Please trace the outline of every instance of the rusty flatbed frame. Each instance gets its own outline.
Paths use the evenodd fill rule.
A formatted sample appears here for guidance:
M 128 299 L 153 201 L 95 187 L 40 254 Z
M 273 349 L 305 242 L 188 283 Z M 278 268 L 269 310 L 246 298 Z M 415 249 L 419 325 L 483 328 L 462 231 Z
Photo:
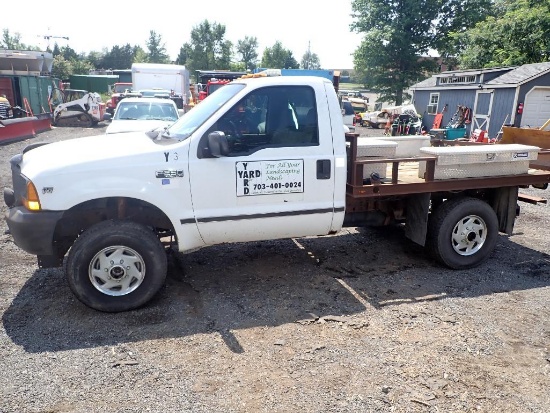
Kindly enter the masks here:
M 460 178 L 441 180 L 434 180 L 436 157 L 429 156 L 406 158 L 368 157 L 357 157 L 357 139 L 359 135 L 355 133 L 347 133 L 346 138 L 350 145 L 351 166 L 348 170 L 347 191 L 348 198 L 380 198 L 428 193 L 495 188 L 506 187 L 526 187 L 530 185 L 542 185 L 550 183 L 550 150 L 540 150 L 539 159 L 530 163 L 530 168 L 528 174 L 472 178 Z M 363 166 L 372 163 L 381 163 L 392 164 L 391 182 L 363 184 Z M 418 163 L 422 161 L 426 161 L 426 170 L 424 179 L 411 177 L 402 173 L 400 166 L 407 163 Z

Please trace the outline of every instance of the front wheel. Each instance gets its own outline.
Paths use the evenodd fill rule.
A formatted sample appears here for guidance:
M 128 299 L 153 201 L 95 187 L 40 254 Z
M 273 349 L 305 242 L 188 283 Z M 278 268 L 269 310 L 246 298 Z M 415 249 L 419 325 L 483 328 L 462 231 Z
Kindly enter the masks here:
M 145 304 L 155 295 L 165 282 L 167 269 L 167 260 L 165 250 L 156 235 L 145 226 L 127 221 L 111 221 L 100 222 L 86 230 L 75 242 L 69 252 L 65 267 L 65 272 L 70 288 L 80 301 L 94 309 L 107 312 L 118 312 L 132 310 Z
M 430 219 L 428 230 L 427 246 L 429 250 L 439 262 L 453 269 L 468 269 L 479 265 L 489 258 L 495 247 L 498 236 L 498 220 L 495 212 L 487 203 L 475 198 L 465 197 L 446 201 L 436 209 Z

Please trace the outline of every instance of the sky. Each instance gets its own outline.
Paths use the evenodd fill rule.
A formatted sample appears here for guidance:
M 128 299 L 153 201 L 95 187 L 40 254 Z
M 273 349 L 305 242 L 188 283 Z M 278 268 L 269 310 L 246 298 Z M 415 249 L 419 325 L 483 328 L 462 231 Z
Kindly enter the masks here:
M 70 39 L 50 38 L 50 48 L 57 42 L 60 47 L 69 46 L 78 53 L 109 50 L 115 45 L 122 46 L 128 44 L 145 48 L 151 29 L 159 34 L 171 59 L 175 60 L 182 45 L 190 40 L 191 30 L 205 20 L 226 26 L 225 38 L 235 44 L 246 36 L 257 38 L 259 60 L 266 47 L 271 47 L 279 40 L 284 48 L 290 50 L 298 63 L 308 48 L 319 57 L 321 67 L 327 69 L 353 69 L 353 53 L 360 44 L 361 35 L 350 31 L 351 17 L 351 0 L 338 1 L 325 3 L 313 0 L 244 1 L 238 2 L 211 0 L 205 2 L 184 0 L 151 2 L 119 0 L 113 3 L 97 2 L 79 6 L 75 3 L 56 3 L 33 0 L 27 0 L 24 8 L 11 3 L 0 15 L 0 30 L 8 29 L 11 36 L 19 32 L 23 43 L 45 49 L 48 44 L 44 35 L 66 37 Z

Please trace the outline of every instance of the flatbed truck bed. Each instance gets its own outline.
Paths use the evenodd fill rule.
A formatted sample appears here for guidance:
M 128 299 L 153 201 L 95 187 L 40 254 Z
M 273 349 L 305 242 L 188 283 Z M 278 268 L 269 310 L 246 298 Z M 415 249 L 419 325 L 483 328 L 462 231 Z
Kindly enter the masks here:
M 345 138 L 350 144 L 350 157 L 351 163 L 348 169 L 347 191 L 348 199 L 371 198 L 385 198 L 416 194 L 509 187 L 525 187 L 532 185 L 539 187 L 547 186 L 550 181 L 550 150 L 539 150 L 539 158 L 535 161 L 530 162 L 528 173 L 515 175 L 443 179 L 438 180 L 434 179 L 434 174 L 437 158 L 433 156 L 401 157 L 367 156 L 361 157 L 357 156 L 357 140 L 358 134 L 348 133 Z M 384 179 L 380 182 L 365 184 L 363 178 L 363 168 L 367 165 L 373 163 L 386 163 L 391 174 L 389 179 Z M 419 162 L 426 162 L 426 170 L 424 178 L 418 177 Z

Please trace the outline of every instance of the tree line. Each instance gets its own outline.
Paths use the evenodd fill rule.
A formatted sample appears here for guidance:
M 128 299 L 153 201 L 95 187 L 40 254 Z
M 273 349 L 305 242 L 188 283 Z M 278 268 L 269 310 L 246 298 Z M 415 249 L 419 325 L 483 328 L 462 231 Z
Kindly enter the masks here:
M 363 34 L 363 39 L 354 54 L 354 68 L 358 77 L 365 86 L 379 94 L 379 100 L 394 102 L 399 106 L 407 96 L 405 92 L 408 87 L 438 71 L 438 64 L 453 69 L 477 69 L 504 66 L 514 66 L 548 61 L 550 57 L 550 0 L 352 0 L 353 23 L 351 29 Z M 431 52 L 437 54 L 439 59 L 424 58 Z
M 265 48 L 260 59 L 258 52 L 258 39 L 253 36 L 246 36 L 235 44 L 225 38 L 226 30 L 225 25 L 205 20 L 191 30 L 190 41 L 183 44 L 175 61 L 172 61 L 167 53 L 166 44 L 159 33 L 151 30 L 144 49 L 138 45 L 115 45 L 111 49 L 100 52 L 78 53 L 69 46 L 60 47 L 56 42 L 51 51 L 54 58 L 52 75 L 65 80 L 72 74 L 87 74 L 92 70 L 106 70 L 129 69 L 133 63 L 171 63 L 186 66 L 192 74 L 196 70 L 220 70 L 243 71 L 252 70 L 258 67 L 281 68 L 301 68 L 317 69 L 321 67 L 318 55 L 308 50 L 303 55 L 299 64 L 290 50 L 285 48 L 281 42 L 277 41 L 270 47 Z M 37 46 L 23 44 L 19 33 L 11 34 L 8 29 L 3 29 L 3 35 L 0 43 L 0 47 L 12 50 L 40 50 Z
M 406 91 L 410 86 L 438 71 L 441 65 L 451 69 L 475 69 L 543 62 L 550 60 L 550 0 L 351 0 L 353 22 L 348 29 L 362 34 L 362 39 L 355 49 L 353 82 L 362 84 L 365 88 L 379 94 L 379 99 L 400 105 L 406 97 Z M 260 58 L 257 37 L 248 36 L 234 43 L 225 38 L 226 30 L 225 25 L 205 20 L 191 30 L 190 41 L 182 45 L 176 60 L 170 62 L 163 38 L 152 30 L 144 48 L 128 44 L 114 46 L 109 50 L 79 54 L 69 47 L 54 46 L 54 76 L 65 79 L 71 74 L 88 74 L 90 69 L 129 69 L 133 62 L 174 63 L 184 65 L 192 72 L 196 70 L 221 70 L 244 71 L 258 67 L 281 68 L 303 68 L 318 69 L 322 67 L 317 54 L 306 50 L 299 64 L 292 53 L 278 41 L 265 49 Z M 19 34 L 4 29 L 0 47 L 11 49 L 37 49 L 21 43 Z M 439 58 L 426 58 L 433 53 Z

